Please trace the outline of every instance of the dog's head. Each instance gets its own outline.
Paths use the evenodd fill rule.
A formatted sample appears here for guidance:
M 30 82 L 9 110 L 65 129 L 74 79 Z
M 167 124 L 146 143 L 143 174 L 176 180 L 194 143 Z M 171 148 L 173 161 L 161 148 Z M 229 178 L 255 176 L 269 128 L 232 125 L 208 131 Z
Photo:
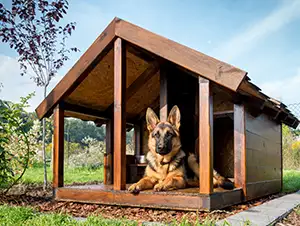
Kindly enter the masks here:
M 175 105 L 171 110 L 168 117 L 167 121 L 163 121 L 161 122 L 155 113 L 151 108 L 148 108 L 146 115 L 147 127 L 149 131 L 149 143 L 148 141 L 150 151 L 154 152 L 162 156 L 176 154 L 179 150 L 181 146 L 179 133 L 180 121 L 180 113 L 179 108 Z

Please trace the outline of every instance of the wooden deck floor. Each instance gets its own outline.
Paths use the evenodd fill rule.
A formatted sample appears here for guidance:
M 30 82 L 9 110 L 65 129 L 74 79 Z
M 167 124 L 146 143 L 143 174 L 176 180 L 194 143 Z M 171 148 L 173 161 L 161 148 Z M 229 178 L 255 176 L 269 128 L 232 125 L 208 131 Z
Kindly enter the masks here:
M 240 188 L 232 190 L 215 189 L 214 193 L 209 195 L 199 194 L 199 188 L 190 188 L 161 192 L 155 192 L 152 190 L 143 191 L 138 194 L 132 194 L 126 190 L 117 191 L 113 189 L 113 185 L 96 184 L 98 185 L 84 185 L 60 187 L 56 190 L 55 195 L 56 200 L 89 203 L 94 203 L 110 205 L 131 206 L 169 209 L 188 210 L 210 210 L 223 208 L 235 204 L 242 202 L 242 191 Z M 128 183 L 127 187 L 131 185 Z
M 80 189 L 98 190 L 107 191 L 113 191 L 113 185 L 95 184 L 91 184 L 93 185 L 81 185 L 65 186 L 65 188 Z M 178 189 L 176 190 L 164 192 L 160 192 L 160 193 L 179 194 L 186 194 L 186 195 L 190 194 L 190 195 L 194 193 L 195 195 L 199 195 L 199 189 L 198 187 L 194 187 L 192 188 Z M 221 188 L 216 188 L 215 187 L 214 192 L 231 192 L 230 190 L 226 190 Z M 147 190 L 142 191 L 142 193 L 158 193 L 156 192 L 155 192 L 151 189 Z M 127 190 L 131 184 L 127 184 L 126 187 Z

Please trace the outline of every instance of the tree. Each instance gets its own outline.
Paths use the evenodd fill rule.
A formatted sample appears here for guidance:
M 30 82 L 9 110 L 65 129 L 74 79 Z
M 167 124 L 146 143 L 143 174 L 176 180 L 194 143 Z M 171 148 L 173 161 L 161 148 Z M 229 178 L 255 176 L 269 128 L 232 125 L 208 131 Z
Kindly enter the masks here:
M 21 75 L 28 74 L 28 67 L 32 68 L 33 74 L 31 77 L 37 85 L 43 87 L 44 91 L 44 98 L 47 94 L 47 88 L 51 80 L 56 74 L 59 69 L 63 66 L 65 61 L 69 59 L 68 54 L 72 51 L 78 52 L 77 47 L 69 48 L 66 47 L 66 41 L 76 27 L 74 21 L 63 26 L 60 22 L 64 14 L 66 14 L 68 9 L 68 0 L 12 0 L 11 10 L 0 3 L 0 37 L 4 43 L 9 44 L 10 48 L 14 49 L 19 54 L 18 62 L 20 63 Z M 47 185 L 46 156 L 45 149 L 45 119 L 43 119 L 43 149 L 44 171 L 44 190 Z

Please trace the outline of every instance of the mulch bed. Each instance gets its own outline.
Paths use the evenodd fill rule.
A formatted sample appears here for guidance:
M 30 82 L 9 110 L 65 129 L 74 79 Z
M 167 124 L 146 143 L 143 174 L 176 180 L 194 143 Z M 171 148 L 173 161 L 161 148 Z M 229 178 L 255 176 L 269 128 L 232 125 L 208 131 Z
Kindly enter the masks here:
M 297 214 L 295 210 L 294 210 L 286 217 L 282 220 L 274 225 L 277 226 L 300 226 L 300 215 L 299 211 L 300 211 L 300 207 L 296 208 L 299 210 L 298 213 Z
M 106 218 L 125 218 L 130 220 L 134 220 L 139 222 L 146 221 L 169 222 L 174 220 L 179 221 L 184 217 L 191 222 L 198 220 L 201 221 L 207 218 L 217 220 L 222 219 L 239 212 L 246 210 L 251 207 L 256 206 L 275 198 L 285 195 L 287 193 L 282 193 L 265 197 L 257 200 L 234 206 L 221 210 L 209 212 L 193 211 L 174 211 L 145 208 L 111 206 L 94 204 L 88 204 L 69 202 L 60 202 L 52 200 L 52 191 L 50 187 L 45 193 L 41 186 L 22 186 L 16 188 L 6 196 L 0 196 L 0 204 L 5 204 L 23 206 L 30 206 L 41 212 L 49 212 L 64 213 L 79 217 L 86 217 L 92 214 L 101 215 Z

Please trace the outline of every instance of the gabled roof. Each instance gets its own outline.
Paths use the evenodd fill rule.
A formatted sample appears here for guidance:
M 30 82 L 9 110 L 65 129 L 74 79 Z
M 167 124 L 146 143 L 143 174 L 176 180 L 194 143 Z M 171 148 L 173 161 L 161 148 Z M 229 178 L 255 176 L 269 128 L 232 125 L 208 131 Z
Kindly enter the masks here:
M 80 58 L 64 77 L 49 94 L 36 109 L 37 116 L 41 119 L 51 114 L 55 106 L 74 91 L 87 76 L 99 61 L 105 57 L 108 52 L 112 49 L 114 40 L 118 37 L 159 57 L 167 60 L 191 72 L 196 75 L 201 76 L 234 92 L 237 92 L 250 97 L 253 97 L 262 102 L 269 108 L 280 114 L 284 114 L 284 122 L 293 127 L 298 126 L 299 122 L 288 110 L 285 105 L 271 99 L 262 93 L 259 88 L 252 84 L 247 76 L 247 72 L 199 52 L 173 41 L 151 32 L 118 18 L 114 19 Z

